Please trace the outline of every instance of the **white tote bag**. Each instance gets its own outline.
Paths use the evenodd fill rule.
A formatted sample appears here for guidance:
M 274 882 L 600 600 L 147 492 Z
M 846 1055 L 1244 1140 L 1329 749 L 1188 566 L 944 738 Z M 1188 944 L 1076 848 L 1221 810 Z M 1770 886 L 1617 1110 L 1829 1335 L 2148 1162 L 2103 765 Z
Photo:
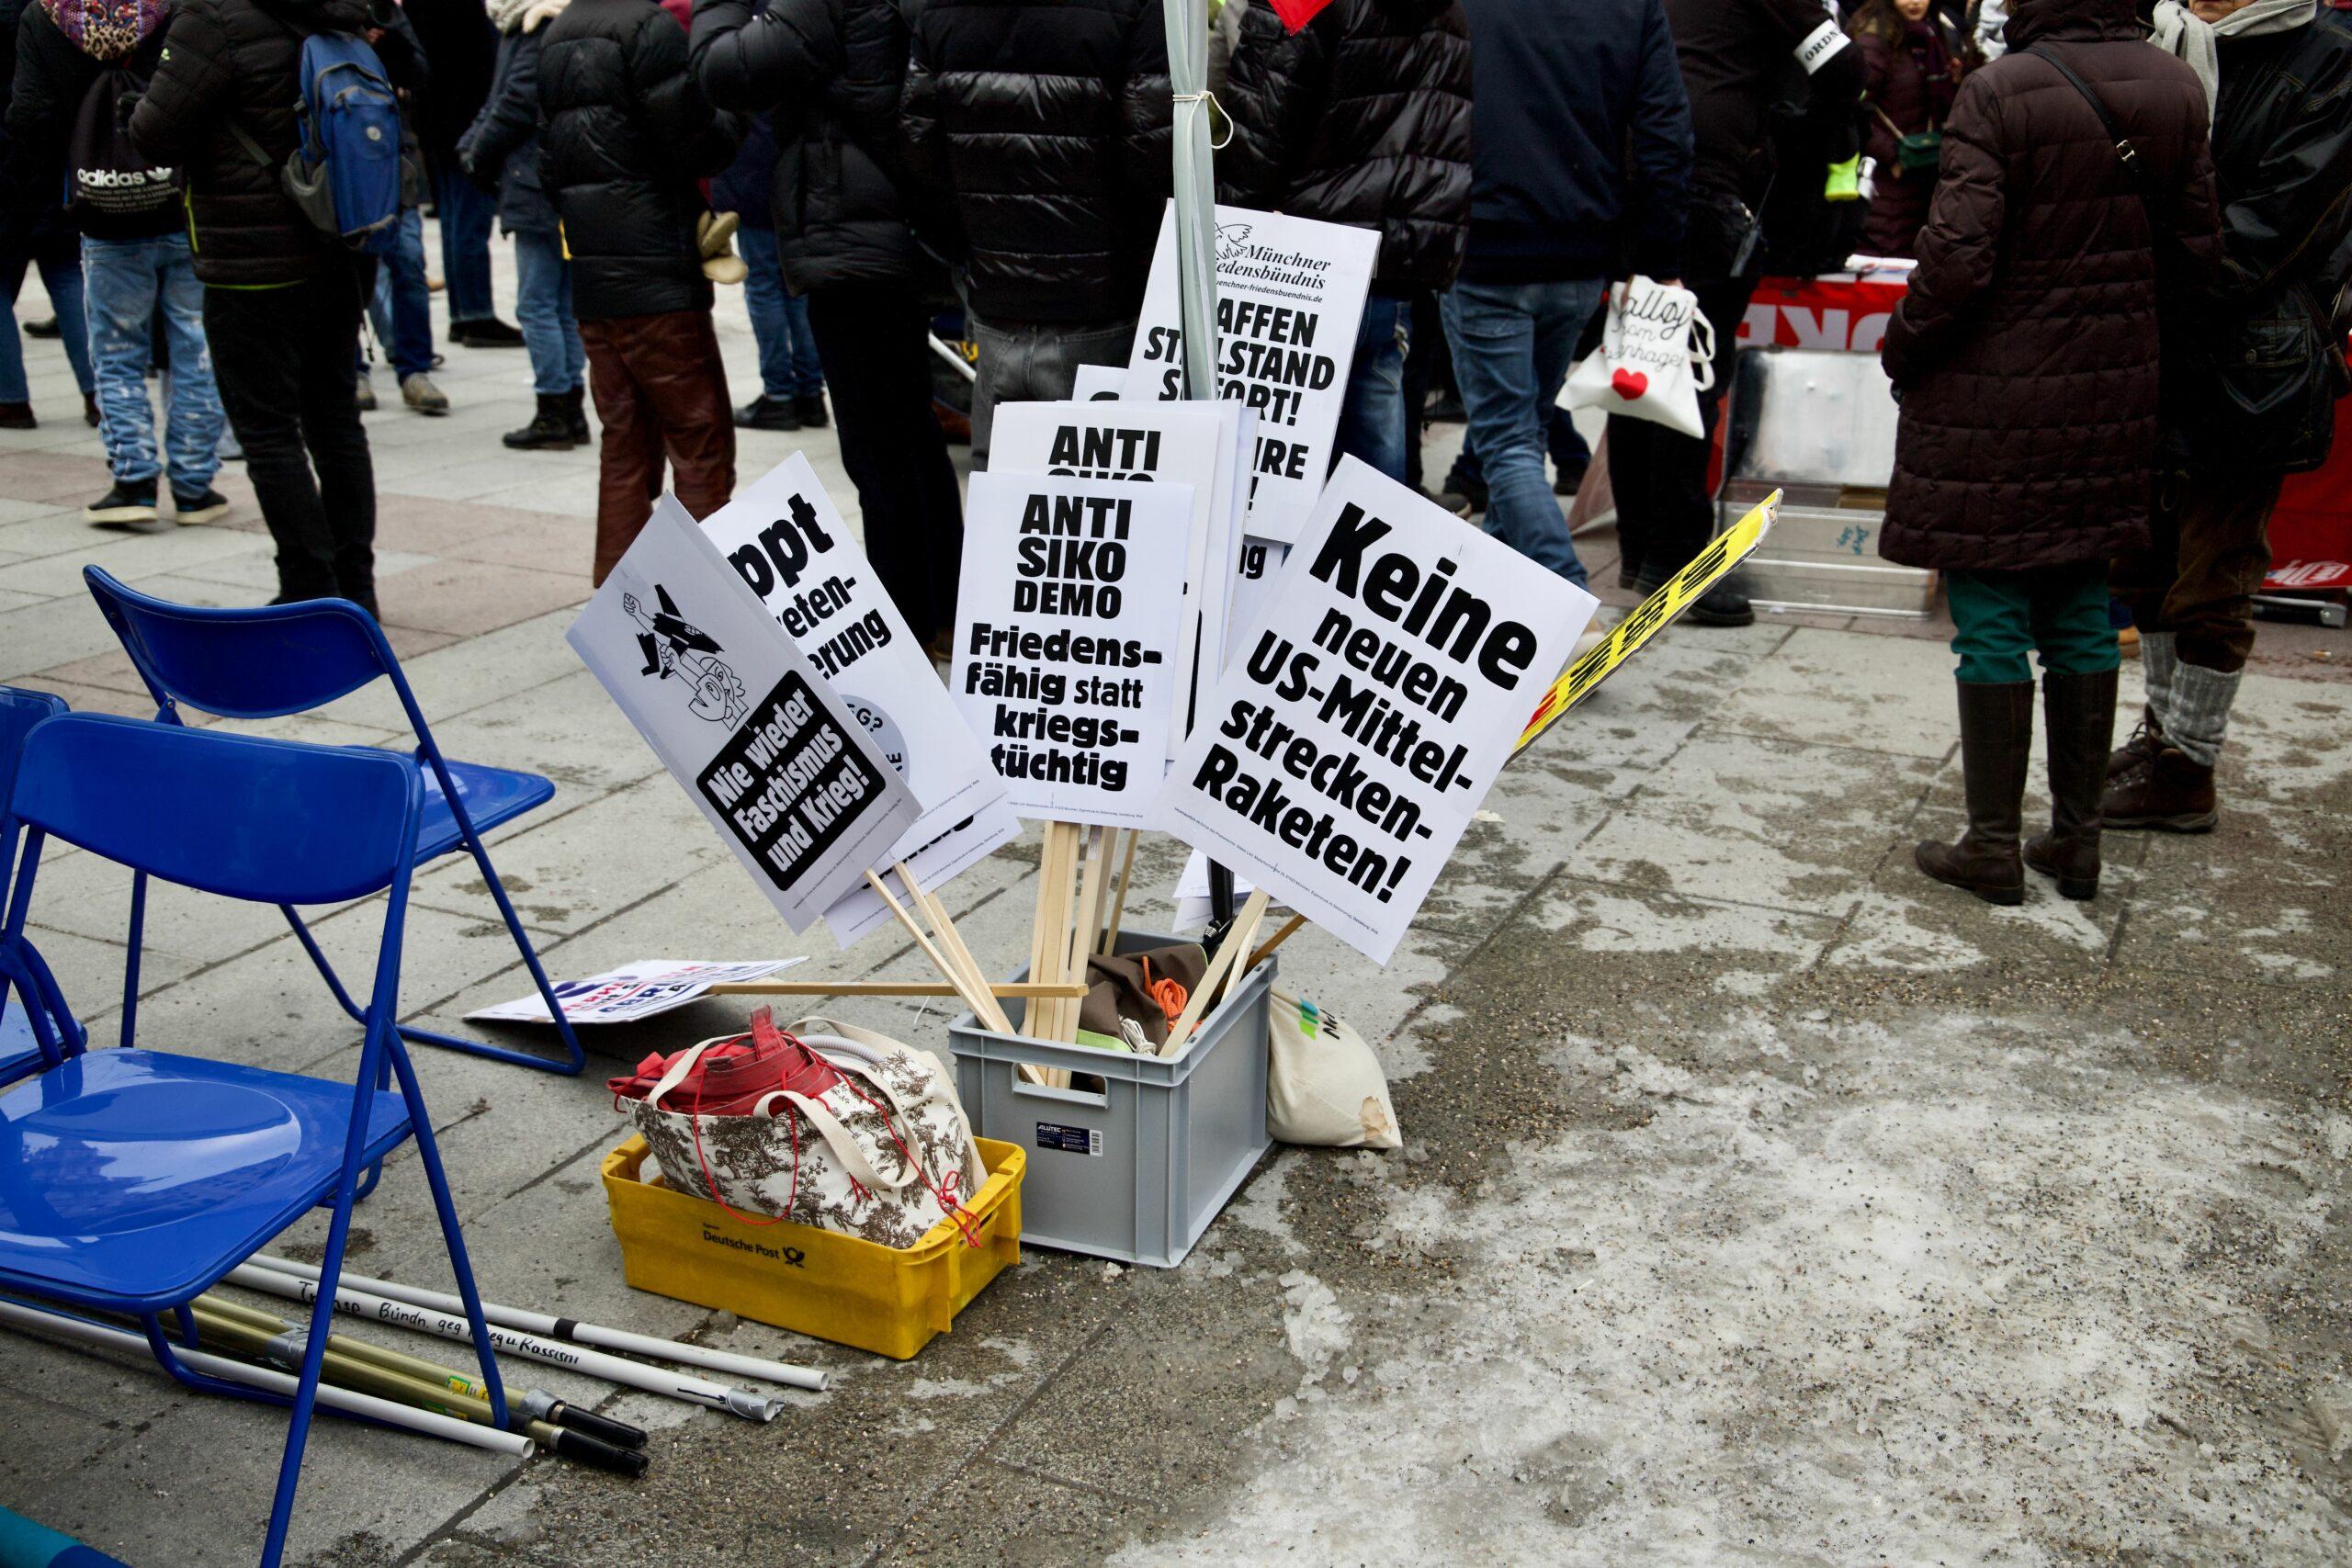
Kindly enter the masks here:
M 1401 1142 L 1385 1074 L 1372 1049 L 1353 1029 L 1316 1004 L 1277 989 L 1271 994 L 1268 1129 L 1276 1141 L 1301 1145 L 1396 1149 Z
M 1639 276 L 1611 287 L 1601 347 L 1573 368 L 1558 401 L 1566 409 L 1597 408 L 1611 414 L 1650 420 L 1697 439 L 1703 434 L 1696 394 L 1713 386 L 1713 332 L 1690 290 Z

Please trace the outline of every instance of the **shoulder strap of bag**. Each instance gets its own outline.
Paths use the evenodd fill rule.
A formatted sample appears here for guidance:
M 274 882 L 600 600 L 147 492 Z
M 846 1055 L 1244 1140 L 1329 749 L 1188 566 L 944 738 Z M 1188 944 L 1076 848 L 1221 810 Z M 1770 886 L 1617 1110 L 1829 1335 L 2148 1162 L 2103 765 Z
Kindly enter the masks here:
M 762 1098 L 753 1107 L 751 1114 L 774 1118 L 775 1102 L 782 1101 L 799 1110 L 834 1154 L 848 1175 L 869 1190 L 895 1192 L 913 1183 L 918 1177 L 914 1170 L 894 1181 L 877 1172 L 852 1133 L 820 1102 L 794 1090 L 775 1090 Z
M 2114 148 L 2120 166 L 2141 203 L 2150 226 L 2152 243 L 2162 235 L 2149 183 L 2148 171 L 2132 139 L 2123 133 L 2101 96 L 2082 77 L 2047 47 L 2036 44 L 2022 51 L 2048 63 L 2075 88 L 2091 108 Z

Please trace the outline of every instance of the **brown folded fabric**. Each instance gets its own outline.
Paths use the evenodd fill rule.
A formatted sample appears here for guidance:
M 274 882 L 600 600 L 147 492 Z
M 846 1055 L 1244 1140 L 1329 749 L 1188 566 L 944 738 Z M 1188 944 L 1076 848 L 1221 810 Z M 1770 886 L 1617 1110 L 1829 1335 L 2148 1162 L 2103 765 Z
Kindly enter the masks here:
M 1182 1011 L 1183 999 L 1200 981 L 1208 964 L 1204 950 L 1199 943 L 1178 943 L 1147 952 L 1088 959 L 1089 992 L 1081 1006 L 1080 1028 L 1117 1038 L 1122 1019 L 1136 1019 L 1153 1045 L 1164 1043 L 1174 1018 Z M 1170 981 L 1183 995 L 1168 987 Z

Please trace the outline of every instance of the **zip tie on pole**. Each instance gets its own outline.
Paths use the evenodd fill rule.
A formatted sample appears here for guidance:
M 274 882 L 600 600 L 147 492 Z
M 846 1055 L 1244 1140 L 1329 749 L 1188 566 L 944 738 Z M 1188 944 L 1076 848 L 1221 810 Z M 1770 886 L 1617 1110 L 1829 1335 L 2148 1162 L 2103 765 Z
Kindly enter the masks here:
M 592 1377 L 732 1414 L 761 1423 L 771 1421 L 786 1405 L 781 1398 L 755 1393 L 686 1374 L 676 1373 L 588 1348 L 550 1341 L 492 1325 L 489 1337 L 493 1348 L 571 1369 Z M 368 1318 L 470 1345 L 471 1328 L 466 1318 L 422 1308 L 340 1284 L 336 1291 L 333 1311 L 346 1315 Z M 247 1264 L 232 1270 L 227 1278 L 231 1283 L 306 1303 L 314 1302 L 320 1292 L 319 1282 Z
M 1235 132 L 1235 123 L 1228 111 L 1225 111 L 1211 91 L 1204 89 L 1195 93 L 1177 93 L 1172 95 L 1173 103 L 1193 103 L 1205 102 L 1214 107 L 1225 120 L 1224 140 L 1212 140 L 1209 145 L 1213 151 L 1221 151 L 1229 144 Z
M 519 1332 L 611 1350 L 623 1351 L 736 1376 L 749 1377 L 814 1392 L 825 1391 L 829 1375 L 822 1370 L 734 1353 L 486 1302 L 481 1303 L 486 1322 Z M 440 1292 L 345 1272 L 342 1286 L 431 1311 L 462 1314 L 461 1299 Z M 316 1266 L 256 1253 L 247 1265 L 315 1282 L 321 1273 Z
M 528 1460 L 537 1452 L 537 1446 L 528 1437 L 487 1426 L 472 1424 L 332 1385 L 322 1380 L 316 1389 L 316 1402 L 321 1407 L 512 1457 Z M 67 1314 L 39 1310 L 11 1300 L 0 1299 L 0 1324 L 93 1347 L 129 1350 L 163 1371 L 144 1337 Z M 175 1357 L 196 1372 L 290 1397 L 298 1392 L 299 1380 L 294 1376 L 195 1349 L 175 1346 Z

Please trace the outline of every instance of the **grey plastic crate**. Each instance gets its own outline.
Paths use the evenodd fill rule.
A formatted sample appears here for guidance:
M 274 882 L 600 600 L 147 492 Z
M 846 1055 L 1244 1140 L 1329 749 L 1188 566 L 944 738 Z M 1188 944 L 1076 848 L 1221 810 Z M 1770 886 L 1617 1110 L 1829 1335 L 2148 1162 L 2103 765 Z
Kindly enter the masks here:
M 1233 996 L 1204 1018 L 1191 1048 L 1171 1060 L 997 1034 L 966 1012 L 949 1025 L 960 1094 L 977 1134 L 1023 1146 L 1030 1161 L 1022 1193 L 1023 1243 L 1158 1267 L 1177 1266 L 1272 1145 L 1266 1123 L 1270 996 L 1277 963 L 1272 956 L 1247 976 Z M 1024 1063 L 1100 1078 L 1102 1092 L 1056 1089 L 1020 1080 Z M 1122 953 L 1159 948 L 1181 939 L 1130 931 L 1118 943 Z M 1010 999 L 1003 1005 L 1017 1029 L 1024 1020 L 1024 1004 Z

